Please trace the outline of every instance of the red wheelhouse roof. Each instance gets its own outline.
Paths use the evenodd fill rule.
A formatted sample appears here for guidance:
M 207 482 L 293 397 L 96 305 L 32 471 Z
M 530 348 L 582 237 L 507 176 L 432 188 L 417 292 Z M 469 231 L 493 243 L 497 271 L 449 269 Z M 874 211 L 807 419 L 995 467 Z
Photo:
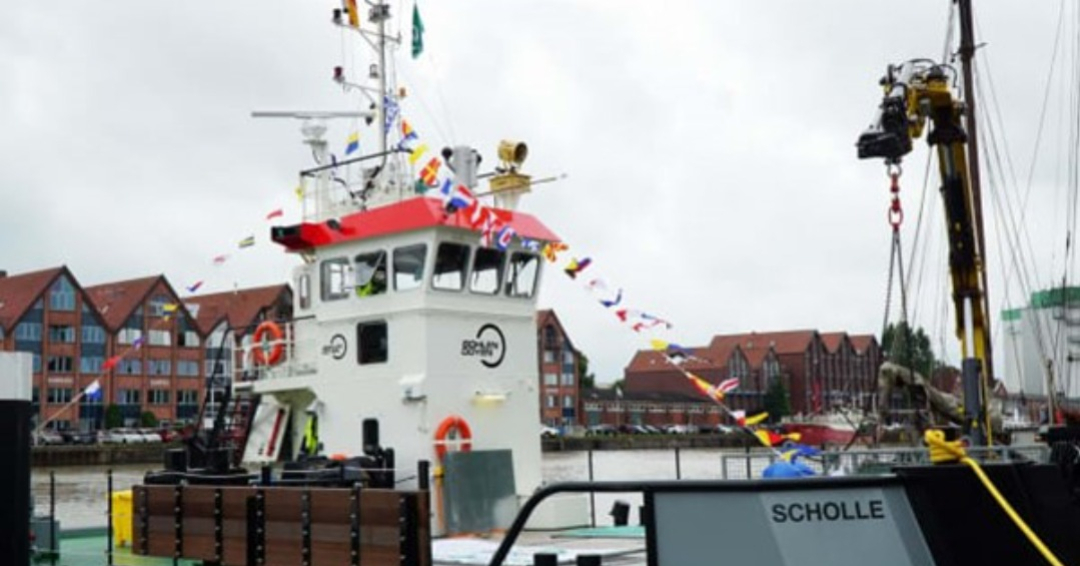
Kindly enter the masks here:
M 272 231 L 272 239 L 292 252 L 440 226 L 454 227 L 479 233 L 477 229 L 470 226 L 468 216 L 463 212 L 459 211 L 446 215 L 441 199 L 418 197 L 412 199 L 344 216 L 337 220 L 338 227 L 332 228 L 328 222 L 316 223 L 305 222 L 297 225 L 274 227 Z M 533 216 L 525 213 L 499 210 L 499 215 L 519 236 L 548 242 L 559 241 L 557 236 Z

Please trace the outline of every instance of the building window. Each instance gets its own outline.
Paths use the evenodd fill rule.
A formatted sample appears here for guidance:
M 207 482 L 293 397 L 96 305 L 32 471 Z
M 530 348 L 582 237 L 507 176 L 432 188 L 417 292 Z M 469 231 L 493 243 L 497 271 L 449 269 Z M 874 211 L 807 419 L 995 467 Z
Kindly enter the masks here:
M 40 341 L 42 337 L 42 324 L 38 322 L 23 322 L 16 326 L 15 337 L 16 340 L 31 341 Z
M 574 401 L 574 397 L 570 395 L 563 395 L 563 408 L 572 408 L 575 406 Z
M 73 326 L 67 325 L 49 325 L 49 341 L 52 343 L 75 343 L 75 330 Z
M 177 360 L 177 375 L 187 377 L 195 377 L 199 375 L 199 365 L 197 361 L 189 360 Z
M 50 309 L 56 311 L 75 311 L 75 289 L 66 277 L 61 277 L 55 282 L 50 291 Z
M 81 331 L 83 344 L 105 344 L 105 333 L 104 328 L 95 324 L 88 324 L 84 322 Z
M 561 383 L 562 386 L 574 386 L 575 378 L 574 373 L 563 373 Z
M 358 364 L 385 363 L 388 359 L 388 336 L 387 323 L 383 321 L 363 323 L 357 324 L 358 346 Z
M 441 243 L 438 248 L 435 261 L 432 285 L 434 289 L 454 291 L 460 291 L 464 289 L 466 272 L 470 249 L 468 246 L 454 243 Z
M 117 373 L 124 375 L 142 375 L 142 364 L 140 359 L 122 359 L 117 366 Z
M 346 258 L 337 258 L 324 261 L 321 265 L 321 297 L 323 301 L 339 300 L 348 297 L 349 289 L 353 285 L 354 277 L 353 269 Z
M 558 378 L 557 374 L 553 373 L 544 373 L 544 385 L 553 387 L 558 385 Z
M 550 395 L 546 395 L 546 408 L 551 409 L 556 408 L 557 396 L 553 394 L 548 394 Z
M 423 282 L 426 254 L 426 244 L 419 244 L 405 247 L 397 248 L 393 252 L 393 267 L 394 287 L 395 291 L 405 291 L 420 288 Z
M 170 391 L 167 390 L 152 389 L 148 391 L 148 403 L 151 405 L 168 405 L 170 402 Z
M 48 388 L 47 393 L 47 403 L 52 404 L 63 404 L 71 402 L 73 395 L 73 390 L 70 388 Z
M 473 264 L 470 283 L 470 289 L 473 293 L 484 294 L 494 294 L 498 292 L 503 275 L 504 251 L 488 248 L 478 248 L 476 252 Z
M 179 390 L 177 393 L 177 405 L 193 405 L 197 404 L 197 391 L 193 390 Z
M 196 348 L 200 347 L 200 341 L 197 332 L 190 330 L 186 330 L 178 333 L 178 345 L 185 348 Z
M 515 252 L 511 257 L 509 265 L 509 275 L 507 285 L 507 294 L 512 297 L 529 298 L 533 296 L 539 271 L 539 257 L 530 253 Z
M 170 303 L 169 298 L 164 295 L 156 295 L 151 298 L 148 304 L 150 316 L 156 316 L 158 317 L 166 315 L 165 306 Z
M 149 375 L 171 375 L 171 360 L 166 360 L 152 359 L 148 360 L 147 367 Z
M 73 368 L 73 359 L 69 356 L 49 356 L 47 359 L 47 370 L 51 373 L 71 373 Z
M 100 374 L 104 359 L 98 356 L 82 356 L 80 359 L 80 373 L 87 374 Z
M 148 330 L 148 341 L 151 346 L 170 346 L 172 342 L 171 337 L 171 332 L 167 330 Z
M 42 367 L 42 361 L 41 354 L 37 353 L 33 353 L 32 366 L 32 373 L 41 373 Z
M 128 345 L 132 344 L 142 336 L 142 330 L 138 328 L 127 327 L 121 328 L 117 334 L 118 343 L 122 345 Z
M 140 404 L 141 393 L 140 390 L 134 389 L 118 389 L 116 401 L 119 404 L 123 404 L 136 405 Z
M 564 351 L 563 358 L 563 362 L 566 364 L 574 364 L 574 355 L 573 351 L 568 349 L 568 350 Z

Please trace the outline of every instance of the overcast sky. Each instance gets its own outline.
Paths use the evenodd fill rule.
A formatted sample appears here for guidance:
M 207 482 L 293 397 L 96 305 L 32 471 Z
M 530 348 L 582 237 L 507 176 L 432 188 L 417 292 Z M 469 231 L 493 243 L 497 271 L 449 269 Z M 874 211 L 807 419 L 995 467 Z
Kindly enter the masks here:
M 807 328 L 877 334 L 882 326 L 889 247 L 887 182 L 881 164 L 856 160 L 854 141 L 871 119 L 881 96 L 878 81 L 887 64 L 917 57 L 941 58 L 949 14 L 949 0 L 715 2 L 616 0 L 419 0 L 426 30 L 424 56 L 413 62 L 403 49 L 398 79 L 410 91 L 402 110 L 428 145 L 467 143 L 480 148 L 491 165 L 499 138 L 525 139 L 531 148 L 526 170 L 538 176 L 566 173 L 569 179 L 540 187 L 522 203 L 594 265 L 589 269 L 625 291 L 625 303 L 666 317 L 677 325 L 666 337 L 686 345 L 706 344 L 713 334 Z M 332 67 L 342 64 L 354 78 L 367 68 L 366 54 L 328 22 L 333 0 L 251 0 L 164 2 L 111 0 L 94 2 L 18 2 L 4 8 L 0 37 L 0 268 L 17 273 L 66 263 L 84 285 L 164 272 L 177 287 L 205 279 L 208 292 L 284 281 L 296 261 L 269 243 L 265 213 L 283 205 L 288 222 L 300 218 L 293 192 L 297 170 L 311 165 L 294 122 L 253 120 L 251 110 L 350 109 L 358 105 L 330 80 Z M 1008 1 L 979 2 L 978 26 L 1000 107 L 999 140 L 1007 140 L 1018 183 L 1007 188 L 1011 195 L 1026 191 L 1061 3 Z M 1063 155 L 1069 116 L 1060 109 L 1069 91 L 1054 87 L 1028 210 L 1037 287 L 1063 274 L 1067 162 Z M 643 340 L 622 326 L 576 283 L 552 271 L 543 283 L 540 305 L 555 308 L 577 347 L 589 356 L 601 381 L 615 380 Z M 948 281 L 942 266 L 941 205 L 935 197 L 924 221 L 931 226 L 923 283 L 914 297 L 918 322 L 956 358 L 950 312 L 941 308 Z M 920 140 L 903 176 L 906 248 L 911 250 L 926 161 L 926 146 Z M 1003 260 L 992 243 L 990 257 L 995 322 L 1007 294 L 1013 305 L 1023 301 L 1024 289 L 1001 279 Z M 328 135 L 339 154 L 351 125 L 335 121 Z M 1076 64 L 1071 40 L 1062 42 L 1057 64 Z M 412 4 L 392 4 L 406 35 Z M 236 242 L 254 232 L 257 247 L 238 252 Z M 211 267 L 213 255 L 232 254 L 225 267 Z M 1063 30 L 1076 37 L 1076 23 Z

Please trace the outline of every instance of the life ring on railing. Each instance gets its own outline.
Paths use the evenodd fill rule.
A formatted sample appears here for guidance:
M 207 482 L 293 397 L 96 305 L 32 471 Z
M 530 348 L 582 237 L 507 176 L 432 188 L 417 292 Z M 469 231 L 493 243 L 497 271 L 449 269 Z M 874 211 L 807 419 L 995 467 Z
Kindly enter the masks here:
M 456 442 L 460 451 L 467 452 L 471 450 L 471 443 L 472 435 L 471 430 L 468 424 L 462 417 L 455 415 L 451 415 L 441 422 L 435 432 L 435 450 L 439 463 L 443 461 L 447 452 L 447 444 Z M 456 431 L 456 439 L 446 440 L 452 431 Z
M 253 336 L 254 349 L 252 351 L 253 358 L 256 365 L 277 365 L 281 360 L 284 353 L 284 343 L 283 339 L 284 335 L 280 326 L 271 321 L 264 321 L 257 327 Z M 263 344 L 269 334 L 270 341 L 269 344 Z

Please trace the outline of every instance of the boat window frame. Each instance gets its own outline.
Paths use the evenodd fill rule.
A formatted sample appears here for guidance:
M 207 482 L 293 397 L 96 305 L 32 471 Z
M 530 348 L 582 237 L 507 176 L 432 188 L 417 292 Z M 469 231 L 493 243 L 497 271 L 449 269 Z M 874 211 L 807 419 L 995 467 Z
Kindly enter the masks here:
M 373 250 L 359 253 L 354 255 L 352 259 L 352 263 L 354 271 L 354 283 L 355 294 L 358 298 L 365 299 L 385 295 L 390 292 L 391 267 L 392 257 L 386 248 L 378 248 Z M 376 254 L 381 254 L 381 260 L 375 265 L 371 274 L 368 279 L 362 282 L 359 279 L 358 259 L 365 256 L 373 255 Z M 381 265 L 385 278 L 380 291 L 377 287 L 372 287 L 372 292 L 365 292 L 363 288 L 373 281 L 374 275 L 378 272 Z
M 356 327 L 357 361 L 359 365 L 365 365 L 389 363 L 389 339 L 388 322 L 384 319 L 377 319 L 375 320 L 369 320 L 357 323 Z M 364 336 L 364 330 L 368 328 L 377 328 L 382 327 L 382 334 L 381 338 L 382 342 L 379 346 L 379 351 L 375 352 L 375 358 L 371 357 L 371 351 L 366 347 L 367 341 Z
M 320 297 L 323 302 L 329 302 L 336 301 L 348 298 L 351 285 L 349 279 L 355 280 L 355 270 L 353 264 L 347 256 L 341 256 L 333 258 L 329 258 L 320 262 Z M 341 279 L 341 291 L 334 293 L 331 289 L 331 280 L 332 274 L 329 269 L 332 266 L 342 266 L 343 269 L 340 275 Z
M 431 280 L 431 288 L 436 291 L 450 293 L 461 293 L 467 290 L 469 286 L 469 276 L 474 247 L 468 244 L 450 241 L 439 241 L 436 247 Z M 437 275 L 436 270 L 439 264 L 440 252 L 444 246 L 456 246 L 465 250 L 464 258 L 461 269 L 460 287 L 456 288 L 438 286 L 436 282 Z
M 311 308 L 311 274 L 305 271 L 298 277 L 297 284 L 297 292 L 299 300 L 299 306 L 302 311 Z
M 476 252 L 473 256 L 469 275 L 468 288 L 470 293 L 483 296 L 499 296 L 505 279 L 507 257 L 508 255 L 505 250 L 480 246 L 476 248 Z M 499 261 L 495 264 L 497 267 L 496 280 L 492 290 L 490 292 L 476 289 L 476 282 L 474 278 L 477 274 L 476 263 L 479 258 L 481 253 L 493 253 L 501 255 Z
M 540 255 L 522 250 L 517 250 L 508 254 L 506 261 L 505 294 L 509 297 L 517 299 L 524 299 L 528 300 L 534 298 L 536 294 L 536 290 L 540 275 L 541 260 Z M 512 272 L 515 258 L 521 256 L 531 257 L 535 262 L 535 270 L 532 276 L 532 281 L 527 294 L 524 294 L 516 292 L 517 274 Z
M 426 276 L 428 245 L 426 241 L 417 243 L 404 245 L 393 248 L 390 261 L 392 267 L 391 272 L 391 279 L 393 283 L 393 290 L 396 292 L 409 292 L 418 290 L 423 288 Z M 404 288 L 399 287 L 398 272 L 398 253 L 417 249 L 421 250 L 420 257 L 420 270 L 413 286 Z

